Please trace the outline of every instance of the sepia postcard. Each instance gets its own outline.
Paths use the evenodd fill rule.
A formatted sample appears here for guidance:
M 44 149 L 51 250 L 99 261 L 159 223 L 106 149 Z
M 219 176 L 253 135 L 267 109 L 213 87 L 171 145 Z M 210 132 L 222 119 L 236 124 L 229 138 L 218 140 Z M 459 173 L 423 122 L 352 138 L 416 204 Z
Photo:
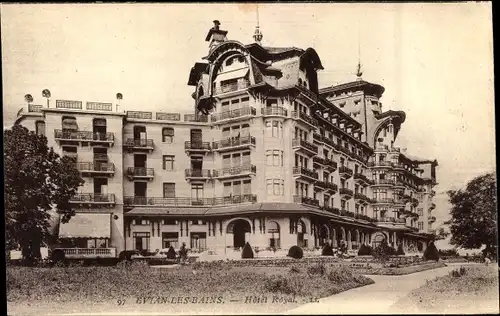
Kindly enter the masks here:
M 498 218 L 496 177 L 492 5 L 487 2 L 449 3 L 230 3 L 0 4 L 1 28 L 4 143 L 4 200 L 7 315 L 123 315 L 362 314 L 499 314 Z

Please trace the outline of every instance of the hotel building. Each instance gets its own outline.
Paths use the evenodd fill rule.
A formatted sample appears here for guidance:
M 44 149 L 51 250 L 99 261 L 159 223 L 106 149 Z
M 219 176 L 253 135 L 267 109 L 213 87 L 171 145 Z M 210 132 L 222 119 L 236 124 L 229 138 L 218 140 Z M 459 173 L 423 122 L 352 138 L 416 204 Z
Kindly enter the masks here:
M 206 36 L 210 48 L 202 62 L 196 62 L 189 73 L 188 84 L 193 87 L 193 107 L 189 114 L 135 111 L 120 112 L 110 103 L 57 100 L 51 108 L 33 104 L 19 111 L 16 123 L 47 136 L 48 144 L 62 155 L 73 157 L 85 181 L 72 201 L 77 213 L 68 223 L 56 225 L 61 242 L 57 247 L 64 250 L 67 257 L 82 255 L 117 256 L 122 250 L 177 248 L 184 243 L 195 252 L 209 249 L 226 251 L 241 247 L 247 242 L 260 249 L 272 247 L 286 249 L 294 245 L 309 248 L 322 247 L 327 241 L 337 248 L 343 241 L 349 250 L 356 250 L 363 244 L 375 246 L 385 238 L 396 248 L 401 243 L 407 253 L 422 252 L 431 236 L 433 201 L 437 161 L 411 157 L 393 145 L 406 115 L 401 111 L 383 111 L 380 99 L 384 91 L 382 86 L 364 81 L 359 73 L 356 81 L 320 89 L 317 74 L 323 67 L 318 55 L 312 47 L 305 50 L 293 47 L 266 47 L 261 44 L 262 34 L 256 29 L 253 43 L 247 45 L 229 39 L 217 20 Z

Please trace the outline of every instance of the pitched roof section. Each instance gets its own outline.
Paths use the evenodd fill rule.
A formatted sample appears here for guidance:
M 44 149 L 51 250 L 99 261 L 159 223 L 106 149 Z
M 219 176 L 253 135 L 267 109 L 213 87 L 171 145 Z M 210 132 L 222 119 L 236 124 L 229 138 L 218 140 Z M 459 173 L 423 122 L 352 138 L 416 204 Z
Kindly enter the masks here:
M 322 88 L 319 90 L 320 94 L 326 94 L 334 92 L 339 92 L 347 90 L 358 89 L 368 90 L 373 92 L 380 98 L 386 89 L 383 86 L 362 80 L 358 80 L 356 81 L 350 82 L 338 85 Z

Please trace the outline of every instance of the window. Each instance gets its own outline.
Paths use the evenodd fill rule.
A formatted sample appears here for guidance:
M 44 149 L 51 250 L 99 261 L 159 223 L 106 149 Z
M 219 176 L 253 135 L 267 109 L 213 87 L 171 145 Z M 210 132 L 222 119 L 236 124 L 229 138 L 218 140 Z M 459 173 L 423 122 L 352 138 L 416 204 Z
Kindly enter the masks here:
M 178 221 L 177 220 L 169 219 L 163 219 L 162 221 L 162 225 L 178 225 Z
M 267 194 L 269 195 L 273 195 L 273 181 L 272 179 L 268 179 L 266 180 L 266 184 Z
M 225 64 L 227 65 L 225 66 L 229 66 L 232 65 L 234 58 L 229 58 L 227 59 Z
M 174 170 L 174 160 L 175 156 L 171 155 L 164 155 L 163 158 L 163 170 L 172 171 Z
M 172 128 L 163 128 L 162 133 L 162 141 L 165 143 L 171 143 L 173 142 L 174 134 L 174 129 Z
M 163 197 L 166 198 L 175 198 L 175 183 L 163 183 Z
M 191 187 L 191 198 L 196 200 L 203 199 L 203 184 L 199 183 L 201 184 L 192 184 Z
M 150 221 L 146 219 L 133 219 L 132 224 L 135 225 L 150 225 Z
M 346 201 L 345 200 L 341 200 L 341 208 L 342 210 L 346 210 Z
M 418 222 L 418 229 L 421 230 L 423 229 L 423 222 Z
M 223 196 L 226 197 L 230 197 L 232 194 L 232 183 L 230 182 L 226 182 L 225 184 L 224 182 L 223 191 Z
M 267 179 L 266 182 L 268 195 L 281 196 L 285 195 L 284 194 L 284 180 L 280 179 Z
M 346 105 L 346 102 L 341 102 L 340 104 L 339 102 L 339 107 L 342 108 Z
M 41 121 L 36 121 L 36 126 L 35 124 L 36 130 L 36 134 L 39 135 L 46 135 L 45 130 L 45 122 Z
M 206 221 L 204 220 L 192 220 L 191 223 L 193 225 L 206 225 Z
M 166 249 L 172 247 L 175 249 L 179 248 L 179 241 L 178 232 L 163 232 L 162 235 L 162 245 L 163 249 Z
M 244 180 L 243 183 L 243 195 L 246 195 L 251 194 L 251 180 Z
M 266 153 L 266 164 L 269 166 L 283 166 L 283 151 L 279 150 L 267 150 Z
M 266 129 L 265 133 L 266 137 L 272 137 L 279 138 L 283 137 L 283 124 L 281 121 L 269 120 L 265 122 Z
M 150 233 L 148 232 L 134 232 L 133 235 L 135 250 L 149 250 L 150 240 Z

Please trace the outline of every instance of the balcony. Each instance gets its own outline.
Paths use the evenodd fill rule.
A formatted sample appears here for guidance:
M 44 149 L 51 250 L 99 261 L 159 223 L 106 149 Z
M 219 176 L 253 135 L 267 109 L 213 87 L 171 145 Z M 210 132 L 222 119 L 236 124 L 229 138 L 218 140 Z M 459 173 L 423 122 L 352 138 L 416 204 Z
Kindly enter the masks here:
M 76 204 L 81 206 L 85 205 L 90 206 L 107 206 L 111 207 L 116 203 L 114 194 L 108 194 L 88 193 L 83 194 L 77 194 L 73 196 L 70 200 L 70 204 Z
M 353 176 L 353 170 L 345 166 L 340 166 L 339 171 L 340 176 L 343 178 L 349 179 L 350 178 Z
M 431 224 L 435 222 L 436 221 L 436 217 L 434 216 L 429 216 L 428 219 L 428 223 Z
M 333 183 L 328 181 L 324 181 L 324 185 L 325 189 L 331 193 L 331 194 L 335 194 L 338 190 L 338 186 L 337 185 Z
M 198 122 L 207 123 L 208 121 L 208 116 L 206 115 L 187 114 L 186 114 L 184 114 L 184 121 L 187 122 Z
M 429 207 L 429 210 L 432 210 L 436 208 L 436 204 L 435 203 L 431 203 Z
M 396 196 L 394 199 L 393 204 L 395 204 L 395 205 L 400 207 L 403 208 L 405 207 L 406 201 L 401 198 L 400 196 Z
M 394 203 L 394 199 L 392 198 L 388 198 L 376 197 L 373 202 L 375 203 L 373 204 L 392 204 Z
M 372 186 L 388 186 L 386 187 L 394 186 L 394 180 L 390 179 L 375 179 L 373 182 Z
M 293 175 L 294 177 L 298 177 L 303 179 L 312 181 L 316 181 L 320 178 L 319 177 L 318 173 L 312 170 L 302 167 L 293 167 Z
M 108 258 L 116 258 L 116 248 L 60 248 L 56 247 L 52 250 L 59 250 L 63 252 L 65 258 L 70 259 L 85 259 Z
M 181 120 L 181 116 L 180 113 L 170 113 L 156 112 L 156 120 L 176 121 L 180 121 Z
M 371 161 L 367 163 L 367 166 L 370 167 L 374 168 L 378 167 L 383 168 L 392 168 L 394 164 L 392 163 L 394 162 L 386 161 Z
M 361 193 L 355 193 L 354 196 L 354 198 L 362 202 L 367 204 L 372 202 L 372 199 L 371 199 L 367 196 Z
M 312 206 L 319 207 L 319 200 L 318 200 L 304 196 L 294 196 L 293 199 L 294 199 L 294 203 L 300 203 Z
M 136 119 L 147 120 L 151 120 L 152 118 L 152 112 L 138 111 L 127 111 L 127 113 L 126 114 L 128 119 Z
M 334 161 L 326 158 L 325 160 L 326 166 L 325 164 L 326 169 L 332 172 L 336 170 L 337 168 L 337 162 Z
M 278 116 L 287 117 L 288 114 L 286 109 L 284 107 L 276 106 L 269 106 L 271 107 L 266 107 L 261 109 L 261 114 L 264 116 Z
M 127 171 L 127 177 L 131 180 L 137 180 L 141 179 L 152 180 L 154 177 L 154 170 L 153 168 L 139 167 L 129 167 Z
M 419 199 L 415 197 L 411 197 L 410 202 L 414 207 L 417 207 L 419 203 Z
M 213 151 L 224 152 L 235 150 L 248 149 L 254 147 L 256 143 L 255 137 L 249 136 L 245 136 L 241 137 L 234 137 L 221 140 L 217 142 L 213 142 Z
M 43 105 L 39 105 L 29 104 L 28 108 L 28 112 L 42 112 Z
M 212 114 L 211 117 L 211 122 L 214 123 L 226 123 L 230 121 L 232 122 L 240 120 L 247 120 L 251 118 L 256 115 L 256 109 L 253 107 L 243 107 L 245 108 L 234 109 L 236 110 L 227 111 L 217 114 Z
M 224 197 L 208 198 L 175 197 L 170 198 L 158 197 L 150 197 L 126 196 L 124 199 L 124 205 L 128 207 L 139 206 L 204 206 L 225 205 L 247 203 L 255 203 L 258 197 L 254 194 L 245 194 L 243 195 L 236 195 Z
M 221 169 L 213 171 L 213 177 L 219 179 L 225 179 L 238 177 L 245 176 L 255 175 L 256 173 L 256 166 L 251 164 L 246 165 L 236 166 Z
M 71 130 L 54 130 L 54 136 L 55 140 L 64 145 L 64 143 L 74 143 L 78 144 L 85 143 L 89 143 L 99 145 L 103 145 L 112 146 L 114 143 L 114 133 L 109 132 L 105 133 L 97 133 L 85 131 Z
M 373 181 L 371 180 L 365 175 L 361 173 L 355 173 L 354 176 L 354 180 L 356 181 L 370 185 L 371 185 Z
M 92 102 L 87 102 L 86 104 L 86 108 L 87 110 L 102 111 L 112 111 L 113 107 L 112 103 L 108 103 Z
M 291 114 L 292 118 L 299 120 L 313 127 L 315 127 L 318 125 L 318 121 L 313 118 L 309 115 L 301 111 L 292 111 Z
M 388 217 L 380 217 L 373 220 L 377 223 L 375 224 L 388 224 L 399 225 L 404 226 L 406 223 L 406 219 L 402 218 Z
M 152 152 L 154 149 L 154 143 L 153 139 L 137 139 L 129 138 L 124 142 L 124 146 L 129 152 L 136 151 L 145 151 Z
M 374 220 L 374 219 L 366 215 L 362 214 L 354 214 L 354 218 L 357 219 L 366 221 L 371 222 L 375 221 Z
M 315 145 L 305 140 L 296 138 L 292 140 L 292 148 L 303 152 L 311 156 L 317 155 L 318 153 L 318 146 Z
M 76 165 L 77 169 L 81 172 L 83 176 L 113 176 L 115 171 L 115 167 L 113 163 L 86 162 L 77 162 Z
M 198 180 L 207 181 L 212 179 L 213 175 L 212 170 L 208 169 L 185 169 L 185 176 L 186 180 L 190 181 L 191 180 Z
M 326 164 L 326 160 L 324 158 L 316 156 L 314 156 L 313 159 L 313 163 L 314 165 L 319 167 L 320 166 L 325 166 Z
M 347 188 L 341 188 L 340 187 L 339 192 L 341 196 L 345 196 L 349 198 L 351 198 L 353 195 L 353 191 Z
M 81 101 L 63 100 L 56 100 L 56 108 L 72 109 L 76 109 L 81 110 L 82 108 L 82 103 Z
M 341 212 L 341 214 L 339 215 L 353 218 L 355 217 L 355 213 L 344 209 L 342 209 Z
M 340 215 L 341 213 L 341 212 L 338 208 L 325 206 L 322 206 L 321 209 L 328 212 L 333 214 Z
M 186 141 L 185 144 L 185 151 L 187 155 L 196 154 L 202 154 L 204 155 L 212 151 L 211 145 L 210 142 L 194 142 Z
M 230 94 L 232 92 L 236 92 L 244 90 L 248 88 L 250 84 L 249 80 L 245 79 L 243 80 L 239 79 L 238 82 L 227 84 L 222 85 L 216 88 L 214 92 L 214 95 Z

